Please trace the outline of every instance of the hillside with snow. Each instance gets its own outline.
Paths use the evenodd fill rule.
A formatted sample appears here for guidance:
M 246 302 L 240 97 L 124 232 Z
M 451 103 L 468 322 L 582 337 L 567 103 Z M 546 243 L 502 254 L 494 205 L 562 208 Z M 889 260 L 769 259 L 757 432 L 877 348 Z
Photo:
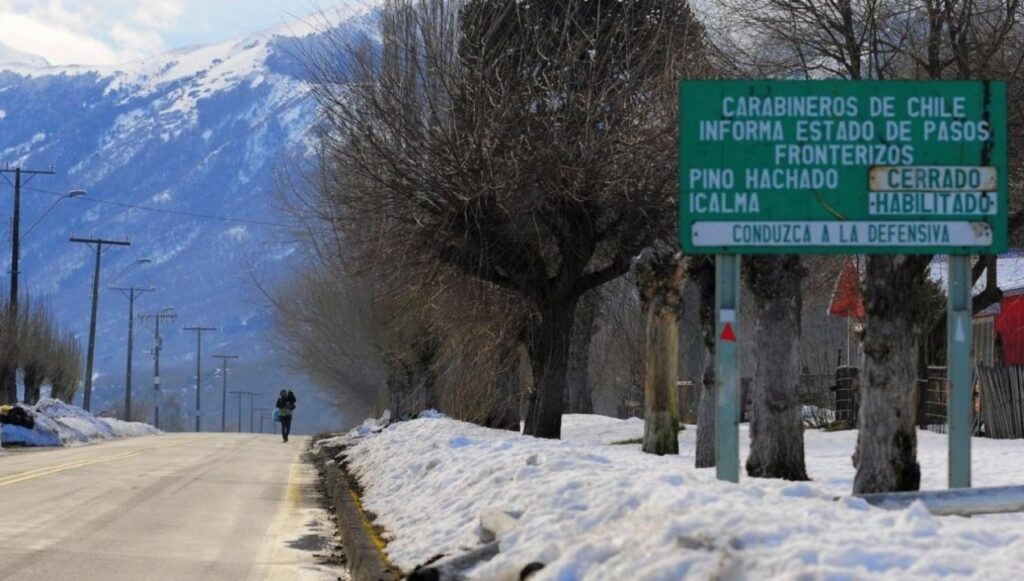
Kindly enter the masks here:
M 86 341 L 94 254 L 86 246 L 67 242 L 73 236 L 131 240 L 131 249 L 114 248 L 104 253 L 102 281 L 104 288 L 123 272 L 116 285 L 155 286 L 158 292 L 144 294 L 137 304 L 139 314 L 174 306 L 180 318 L 166 331 L 163 351 L 164 387 L 193 399 L 195 338 L 180 327 L 197 324 L 217 326 L 220 332 L 204 337 L 205 426 L 220 425 L 220 383 L 212 353 L 239 353 L 237 380 L 251 383 L 232 387 L 265 392 L 268 399 L 282 382 L 297 387 L 302 380 L 287 376 L 269 339 L 271 318 L 249 273 L 272 279 L 288 273 L 295 252 L 275 195 L 281 174 L 313 159 L 315 107 L 302 78 L 303 68 L 299 54 L 320 39 L 321 16 L 222 44 L 181 49 L 138 62 L 115 66 L 50 67 L 45 61 L 0 46 L 0 165 L 56 169 L 55 176 L 38 176 L 28 182 L 23 194 L 22 233 L 69 189 L 84 189 L 89 195 L 60 202 L 22 238 L 21 292 L 52 305 L 59 319 Z M 100 402 L 120 400 L 124 385 L 127 300 L 116 291 L 101 291 L 96 364 L 97 397 Z M 151 386 L 152 327 L 136 325 L 135 390 Z M 344 35 L 362 35 L 371 28 L 372 12 L 354 7 L 329 17 Z M 0 180 L 0 213 L 9 217 L 13 187 Z M 9 251 L 2 250 L 0 268 L 10 271 Z M 127 268 L 142 257 L 150 264 Z
M 45 67 L 50 65 L 46 59 L 40 56 L 30 54 L 19 51 L 0 43 L 0 65 L 12 65 L 34 67 Z

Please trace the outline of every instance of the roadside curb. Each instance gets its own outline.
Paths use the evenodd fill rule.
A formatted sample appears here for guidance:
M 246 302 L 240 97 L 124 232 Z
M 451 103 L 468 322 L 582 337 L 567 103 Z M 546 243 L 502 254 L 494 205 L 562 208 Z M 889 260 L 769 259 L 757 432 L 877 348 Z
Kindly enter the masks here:
M 386 544 L 373 524 L 372 520 L 363 508 L 357 485 L 351 475 L 334 458 L 342 449 L 324 446 L 314 457 L 316 465 L 324 477 L 328 493 L 333 503 L 333 512 L 342 541 L 345 554 L 349 563 L 349 571 L 354 581 L 392 581 L 403 577 L 400 571 L 390 563 L 385 552 Z

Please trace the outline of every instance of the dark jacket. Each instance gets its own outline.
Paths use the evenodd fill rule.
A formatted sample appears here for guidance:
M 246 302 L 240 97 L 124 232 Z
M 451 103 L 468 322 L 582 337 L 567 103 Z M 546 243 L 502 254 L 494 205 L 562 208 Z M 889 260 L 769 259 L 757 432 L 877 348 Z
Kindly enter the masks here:
M 297 401 L 294 394 L 290 391 L 284 396 L 280 396 L 277 400 L 275 407 L 279 410 L 288 410 L 289 412 L 295 409 Z

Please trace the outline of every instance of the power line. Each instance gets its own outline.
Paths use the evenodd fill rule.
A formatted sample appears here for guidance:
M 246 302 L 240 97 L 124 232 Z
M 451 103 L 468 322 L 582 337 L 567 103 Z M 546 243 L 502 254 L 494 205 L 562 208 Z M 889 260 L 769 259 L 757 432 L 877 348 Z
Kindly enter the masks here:
M 103 199 L 89 195 L 74 198 L 101 204 L 139 210 L 149 212 L 183 216 L 187 217 L 220 221 L 228 223 L 235 223 L 255 225 L 279 228 L 292 228 L 294 226 L 282 223 L 213 215 L 180 210 L 168 209 Z M 58 196 L 66 196 L 66 194 L 50 190 L 23 186 L 23 189 L 35 192 Z

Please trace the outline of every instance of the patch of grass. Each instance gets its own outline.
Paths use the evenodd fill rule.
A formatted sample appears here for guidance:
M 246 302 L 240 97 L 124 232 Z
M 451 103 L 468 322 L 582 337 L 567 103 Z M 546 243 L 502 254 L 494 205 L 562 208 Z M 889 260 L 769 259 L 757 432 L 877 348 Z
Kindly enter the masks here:
M 625 445 L 642 444 L 642 437 L 638 437 L 636 438 L 627 439 L 610 442 L 610 445 Z
M 829 432 L 849 430 L 857 429 L 855 422 L 848 420 L 838 420 L 822 426 L 822 431 Z

